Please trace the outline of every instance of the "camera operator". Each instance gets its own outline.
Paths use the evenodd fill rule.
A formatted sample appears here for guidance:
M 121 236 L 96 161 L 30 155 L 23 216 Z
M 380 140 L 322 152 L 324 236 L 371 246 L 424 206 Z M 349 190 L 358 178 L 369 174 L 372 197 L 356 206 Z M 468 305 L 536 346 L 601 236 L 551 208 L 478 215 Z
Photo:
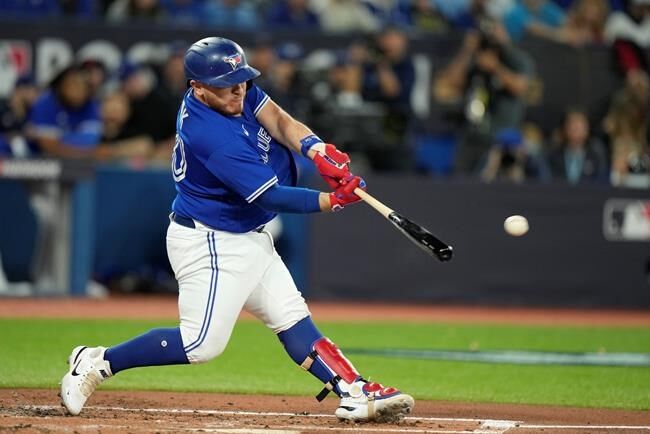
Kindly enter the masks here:
M 361 93 L 364 101 L 381 103 L 385 106 L 386 112 L 383 121 L 383 127 L 385 140 L 383 144 L 375 143 L 367 151 L 372 166 L 379 170 L 409 170 L 411 166 L 411 159 L 405 136 L 410 120 L 413 116 L 411 104 L 411 95 L 415 80 L 415 69 L 413 61 L 408 49 L 409 42 L 406 34 L 397 27 L 387 27 L 376 38 L 369 48 L 362 70 L 362 84 Z
M 455 168 L 457 173 L 475 173 L 480 160 L 493 143 L 497 134 L 503 130 L 520 128 L 525 112 L 525 97 L 533 70 L 532 59 L 524 52 L 511 44 L 507 33 L 501 24 L 488 20 L 482 20 L 477 31 L 470 31 L 466 36 L 462 48 L 452 61 L 437 78 L 435 92 L 439 101 L 442 94 L 447 99 L 454 97 L 461 101 L 463 113 L 462 130 L 459 142 Z

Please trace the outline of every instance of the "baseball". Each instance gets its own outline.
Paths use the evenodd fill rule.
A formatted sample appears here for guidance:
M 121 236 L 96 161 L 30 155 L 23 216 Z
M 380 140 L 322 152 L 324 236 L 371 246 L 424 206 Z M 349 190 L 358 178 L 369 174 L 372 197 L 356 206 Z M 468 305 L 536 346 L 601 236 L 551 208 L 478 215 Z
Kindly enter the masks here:
M 518 237 L 523 235 L 527 233 L 529 228 L 528 220 L 524 216 L 518 215 L 514 215 L 507 218 L 504 222 L 504 228 L 507 233 L 512 236 Z

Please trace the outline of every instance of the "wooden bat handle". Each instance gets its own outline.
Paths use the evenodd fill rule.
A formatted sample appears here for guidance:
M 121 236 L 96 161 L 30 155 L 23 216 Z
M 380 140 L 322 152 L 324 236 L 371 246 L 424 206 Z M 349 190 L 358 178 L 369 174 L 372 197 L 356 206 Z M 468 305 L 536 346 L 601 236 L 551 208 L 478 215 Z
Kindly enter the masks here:
M 394 212 L 393 210 L 360 188 L 356 188 L 354 191 L 355 194 L 385 217 L 388 218 L 390 214 Z

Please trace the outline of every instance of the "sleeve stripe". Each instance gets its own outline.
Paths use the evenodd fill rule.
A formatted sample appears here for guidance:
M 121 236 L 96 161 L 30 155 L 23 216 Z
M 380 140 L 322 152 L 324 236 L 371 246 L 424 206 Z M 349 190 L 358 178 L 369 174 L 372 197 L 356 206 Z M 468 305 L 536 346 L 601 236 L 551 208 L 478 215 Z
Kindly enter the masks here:
M 245 199 L 248 203 L 251 203 L 265 191 L 273 185 L 278 182 L 277 176 L 275 176 L 269 180 L 261 186 L 254 192 Z
M 265 95 L 265 96 L 262 100 L 257 106 L 254 111 L 254 115 L 257 116 L 258 113 L 268 101 L 269 99 L 268 95 Z

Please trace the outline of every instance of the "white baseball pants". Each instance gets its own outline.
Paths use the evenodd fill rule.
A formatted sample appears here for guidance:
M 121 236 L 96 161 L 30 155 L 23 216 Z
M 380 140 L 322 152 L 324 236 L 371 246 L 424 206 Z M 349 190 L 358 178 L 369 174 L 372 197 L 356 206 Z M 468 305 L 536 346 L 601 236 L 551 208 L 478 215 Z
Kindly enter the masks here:
M 288 270 L 275 249 L 271 235 L 266 232 L 251 232 L 240 234 L 214 230 L 195 222 L 197 228 L 193 229 L 171 222 L 167 232 L 167 248 L 169 260 L 179 285 L 179 298 L 180 330 L 185 351 L 190 363 L 201 363 L 218 356 L 224 351 L 241 310 L 245 309 L 261 320 L 276 333 L 282 332 L 310 314 L 304 299 L 298 290 Z

